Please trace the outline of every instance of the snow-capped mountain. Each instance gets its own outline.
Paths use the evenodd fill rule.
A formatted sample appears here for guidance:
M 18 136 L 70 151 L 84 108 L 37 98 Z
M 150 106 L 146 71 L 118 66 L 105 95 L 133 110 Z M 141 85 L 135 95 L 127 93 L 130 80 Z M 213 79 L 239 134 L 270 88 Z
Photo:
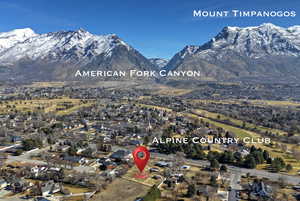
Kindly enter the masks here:
M 237 52 L 243 53 L 248 56 L 253 58 L 257 58 L 262 57 L 268 55 L 277 55 L 300 56 L 300 26 L 294 26 L 286 28 L 279 27 L 269 23 L 266 23 L 256 27 L 248 27 L 244 28 L 234 27 L 225 27 L 219 34 L 206 44 L 202 46 L 201 50 L 208 50 L 228 49 L 233 50 Z
M 160 69 L 164 67 L 168 62 L 169 60 L 161 58 L 150 58 L 149 61 L 156 66 L 157 66 L 158 69 Z
M 5 71 L 5 68 L 13 72 L 21 72 L 34 75 L 36 72 L 39 76 L 46 75 L 47 78 L 54 77 L 62 79 L 75 70 L 82 69 L 95 69 L 99 70 L 104 69 L 124 70 L 129 69 L 152 69 L 153 65 L 143 56 L 137 51 L 122 40 L 116 34 L 100 35 L 94 35 L 82 29 L 74 31 L 65 31 L 53 32 L 42 34 L 37 34 L 29 28 L 24 29 L 18 29 L 4 33 L 0 33 L 0 65 Z
M 9 48 L 20 42 L 22 42 L 31 37 L 33 37 L 37 35 L 37 34 L 33 33 L 35 32 L 29 28 L 25 28 L 23 29 L 16 29 L 12 31 L 0 33 L 0 53 Z
M 266 23 L 259 26 L 242 28 L 238 27 L 226 27 L 210 41 L 202 45 L 196 46 L 187 46 L 173 57 L 166 66 L 165 69 L 170 70 L 179 69 L 198 70 L 202 71 L 202 78 L 212 80 L 220 80 L 255 77 L 274 78 L 280 77 L 283 79 L 291 79 L 295 80 L 300 78 L 300 26 L 294 26 L 285 28 Z
M 12 31 L 0 33 L 0 80 L 6 79 L 23 80 L 66 80 L 74 78 L 74 74 L 78 70 L 128 70 L 132 69 L 143 70 L 165 69 L 170 70 L 194 70 L 201 71 L 202 75 L 199 79 L 210 80 L 241 80 L 300 81 L 300 26 L 293 26 L 286 28 L 267 23 L 254 27 L 225 27 L 213 39 L 202 45 L 191 45 L 187 46 L 169 61 L 157 58 L 148 60 L 136 50 L 114 34 L 102 35 L 94 35 L 82 29 L 71 31 L 63 31 L 38 34 L 29 28 L 12 30 Z

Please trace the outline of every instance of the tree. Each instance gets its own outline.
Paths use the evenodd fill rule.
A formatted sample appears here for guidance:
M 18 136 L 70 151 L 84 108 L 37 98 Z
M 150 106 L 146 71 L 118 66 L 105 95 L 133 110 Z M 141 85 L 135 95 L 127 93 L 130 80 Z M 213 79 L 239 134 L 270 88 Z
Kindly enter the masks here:
M 210 161 L 210 168 L 213 169 L 219 169 L 219 162 L 215 159 L 214 159 Z
M 220 170 L 220 171 L 224 172 L 227 172 L 228 169 L 226 165 L 221 165 Z
M 283 159 L 279 157 L 276 158 L 272 161 L 271 166 L 275 172 L 278 172 L 285 167 L 285 163 Z
M 247 122 L 243 121 L 242 128 L 246 128 L 246 123 Z
M 234 156 L 232 152 L 230 151 L 225 151 L 221 156 L 219 160 L 221 163 L 233 163 L 234 161 Z
M 210 178 L 210 183 L 212 186 L 216 186 L 217 184 L 217 179 L 215 175 L 212 175 Z
M 150 137 L 147 135 L 146 135 L 143 140 L 143 143 L 145 146 L 149 144 L 150 142 Z
M 293 168 L 291 164 L 287 164 L 286 169 L 288 172 L 292 170 Z
M 25 151 L 27 151 L 31 150 L 35 148 L 41 148 L 43 145 L 42 141 L 41 141 L 38 139 L 24 139 L 22 142 L 22 146 Z
M 19 149 L 17 149 L 14 155 L 17 156 L 21 155 L 23 152 L 23 150 Z
M 213 151 L 209 151 L 207 155 L 207 159 L 210 161 L 214 159 L 218 160 L 220 157 L 220 156 L 219 152 Z
M 250 154 L 254 157 L 256 164 L 262 164 L 264 161 L 264 157 L 262 152 L 258 150 L 256 151 L 255 151 L 252 153 Z
M 68 154 L 72 156 L 75 155 L 76 155 L 77 150 L 75 146 L 71 146 L 68 151 Z
M 186 196 L 190 198 L 194 196 L 195 194 L 195 190 L 196 192 L 194 184 L 189 184 L 188 187 Z
M 144 198 L 144 201 L 154 201 L 160 198 L 161 197 L 161 193 L 159 189 L 158 189 L 156 185 L 152 186 L 151 188 L 148 192 Z
M 264 160 L 267 161 L 270 157 L 269 152 L 265 150 L 264 149 L 263 154 Z
M 247 155 L 244 161 L 244 166 L 247 168 L 253 169 L 256 168 L 256 164 L 257 165 L 254 157 L 250 154 L 248 155 Z
M 241 164 L 242 160 L 242 154 L 240 152 L 236 152 L 233 154 L 234 160 L 235 160 L 237 165 L 243 165 Z

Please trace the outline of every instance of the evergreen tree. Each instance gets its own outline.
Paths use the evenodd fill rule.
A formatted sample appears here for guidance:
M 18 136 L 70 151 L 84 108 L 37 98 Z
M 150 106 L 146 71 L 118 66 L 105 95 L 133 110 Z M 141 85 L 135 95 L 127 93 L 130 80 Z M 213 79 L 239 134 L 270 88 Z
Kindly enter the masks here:
M 250 154 L 248 155 L 247 155 L 244 161 L 244 167 L 252 169 L 256 168 L 256 164 L 257 165 L 254 157 Z
M 195 188 L 194 184 L 189 184 L 188 186 L 187 193 L 187 197 L 189 197 L 189 198 L 194 196 L 195 194 L 196 189 Z
M 214 159 L 210 161 L 210 168 L 213 169 L 219 169 L 219 162 L 215 159 Z

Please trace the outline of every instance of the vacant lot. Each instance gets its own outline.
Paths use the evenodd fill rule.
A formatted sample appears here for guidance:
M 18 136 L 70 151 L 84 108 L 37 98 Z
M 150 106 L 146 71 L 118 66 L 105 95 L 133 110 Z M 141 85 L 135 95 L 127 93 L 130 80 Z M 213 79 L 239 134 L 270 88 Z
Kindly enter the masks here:
M 143 185 L 142 184 L 130 181 L 120 178 L 118 178 L 108 185 L 107 189 L 94 196 L 93 201 L 132 201 L 137 197 L 141 197 L 145 195 L 150 187 Z

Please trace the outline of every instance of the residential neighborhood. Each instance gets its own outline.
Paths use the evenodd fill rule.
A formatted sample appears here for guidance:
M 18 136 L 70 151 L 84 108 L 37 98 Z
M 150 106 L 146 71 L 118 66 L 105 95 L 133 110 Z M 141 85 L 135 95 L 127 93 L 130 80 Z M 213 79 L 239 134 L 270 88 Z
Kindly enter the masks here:
M 261 127 L 250 130 L 250 124 L 240 127 L 223 119 L 225 112 L 216 118 L 204 107 L 209 104 L 188 99 L 179 99 L 175 96 L 159 95 L 148 89 L 122 90 L 111 90 L 103 88 L 45 87 L 12 87 L 3 89 L 1 93 L 1 125 L 0 134 L 1 150 L 0 193 L 1 199 L 12 200 L 117 200 L 121 198 L 112 198 L 125 190 L 122 186 L 126 184 L 132 200 L 216 200 L 229 201 L 242 200 L 279 199 L 297 200 L 300 181 L 298 173 L 300 167 L 296 165 L 299 151 L 295 150 L 296 145 L 288 144 L 282 138 L 272 137 L 272 144 L 246 144 L 242 140 L 237 143 L 209 143 L 209 139 L 226 138 L 241 138 L 252 131 L 254 136 L 273 136 L 261 131 Z M 150 152 L 151 158 L 144 171 L 147 175 L 146 180 L 133 177 L 138 171 L 133 161 L 132 152 L 137 146 L 146 146 Z M 185 137 L 188 143 L 157 143 L 152 139 L 179 139 Z M 205 138 L 208 142 L 196 144 L 190 140 Z M 296 158 L 296 162 L 286 160 L 284 153 Z M 273 155 L 273 149 L 283 154 Z

